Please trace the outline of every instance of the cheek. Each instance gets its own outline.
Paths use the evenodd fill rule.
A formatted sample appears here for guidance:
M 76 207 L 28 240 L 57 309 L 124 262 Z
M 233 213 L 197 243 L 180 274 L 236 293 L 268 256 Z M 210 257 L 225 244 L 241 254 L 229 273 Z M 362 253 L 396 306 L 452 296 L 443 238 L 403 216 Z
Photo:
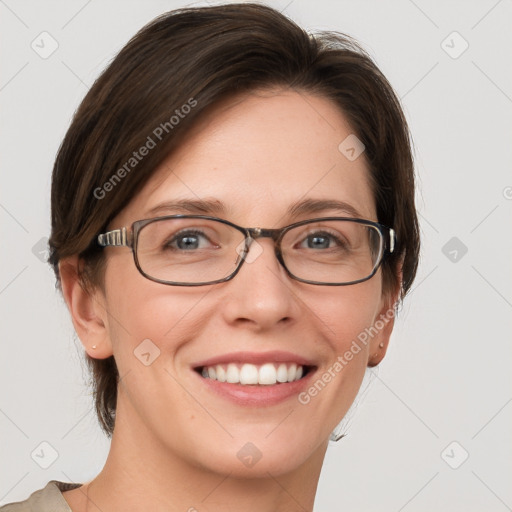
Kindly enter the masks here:
M 163 286 L 145 279 L 141 276 L 144 282 L 137 279 L 135 284 L 124 281 L 122 288 L 118 286 L 111 289 L 111 294 L 109 298 L 111 318 L 109 329 L 116 358 L 123 359 L 127 354 L 138 350 L 138 346 L 146 340 L 151 340 L 161 352 L 168 356 L 172 356 L 181 346 L 181 340 L 186 338 L 191 339 L 200 323 L 195 320 L 201 308 L 200 303 L 205 292 L 198 293 L 197 290 L 187 290 Z
M 380 280 L 375 275 L 374 279 L 354 285 L 343 287 L 334 287 L 326 289 L 324 293 L 315 296 L 311 295 L 309 302 L 307 299 L 303 302 L 310 307 L 313 313 L 319 320 L 318 324 L 322 329 L 323 334 L 329 341 L 329 345 L 334 352 L 339 355 L 347 350 L 355 342 L 364 338 L 364 334 L 374 323 L 380 308 L 381 297 L 380 292 Z M 367 348 L 367 344 L 361 343 L 361 353 Z
M 204 317 L 204 308 L 201 300 L 208 291 L 165 286 L 148 280 L 139 274 L 134 276 L 127 270 L 121 282 L 111 280 L 107 289 L 107 302 L 109 309 L 109 333 L 112 343 L 114 355 L 121 379 L 120 400 L 123 394 L 128 400 L 123 403 L 140 412 L 147 421 L 154 423 L 153 428 L 157 425 L 172 425 L 180 432 L 180 419 L 186 423 L 189 417 L 196 413 L 194 405 L 190 403 L 190 398 L 174 377 L 182 348 L 199 335 L 202 322 L 198 319 Z
M 380 280 L 376 279 L 348 287 L 331 288 L 312 302 L 312 296 L 308 305 L 315 305 L 312 311 L 316 320 L 316 330 L 320 350 L 323 341 L 324 362 L 311 384 L 299 398 L 299 402 L 306 411 L 326 420 L 328 428 L 333 428 L 343 417 L 352 403 L 360 387 L 367 365 L 370 351 L 368 331 L 374 323 L 380 306 Z M 318 337 L 318 330 L 321 330 L 321 338 Z
M 120 257 L 115 256 L 110 260 L 105 273 L 105 285 L 109 323 L 108 328 L 116 362 L 120 370 L 124 367 L 128 368 L 136 364 L 133 356 L 146 349 L 157 354 L 159 350 L 161 355 L 172 355 L 179 347 L 180 339 L 184 337 L 178 334 L 188 329 L 188 337 L 193 335 L 194 310 L 199 310 L 199 303 L 207 290 L 167 286 L 148 280 L 139 273 L 134 264 L 131 254 L 124 254 Z

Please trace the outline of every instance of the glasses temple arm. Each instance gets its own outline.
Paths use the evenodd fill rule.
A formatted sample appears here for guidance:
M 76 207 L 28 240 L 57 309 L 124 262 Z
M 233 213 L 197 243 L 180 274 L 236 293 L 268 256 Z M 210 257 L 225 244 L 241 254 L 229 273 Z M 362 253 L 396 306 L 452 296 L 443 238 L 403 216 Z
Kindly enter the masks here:
M 396 235 L 394 229 L 390 228 L 389 229 L 389 252 L 392 253 L 393 253 L 395 247 L 396 241 Z
M 127 231 L 126 227 L 114 230 L 98 235 L 97 240 L 99 245 L 103 247 L 110 246 L 129 246 L 127 238 Z

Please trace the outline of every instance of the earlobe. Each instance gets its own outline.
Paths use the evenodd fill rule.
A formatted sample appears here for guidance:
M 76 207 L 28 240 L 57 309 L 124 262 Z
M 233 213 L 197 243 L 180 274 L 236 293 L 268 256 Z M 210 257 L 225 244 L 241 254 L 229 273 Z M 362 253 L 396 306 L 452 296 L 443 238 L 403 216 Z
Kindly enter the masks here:
M 393 291 L 383 294 L 383 299 L 381 309 L 375 320 L 374 327 L 377 333 L 372 340 L 370 346 L 370 352 L 368 360 L 368 367 L 373 367 L 378 365 L 382 361 L 386 354 L 388 348 L 391 335 L 394 326 L 394 322 L 397 311 L 402 284 L 402 278 L 401 263 L 399 264 L 398 279 L 396 287 Z
M 378 332 L 372 340 L 370 347 L 370 353 L 368 361 L 368 367 L 373 367 L 378 365 L 382 361 L 386 354 L 394 323 L 395 308 L 385 308 L 385 311 L 382 310 L 374 325 Z
M 100 290 L 87 290 L 80 277 L 80 261 L 77 255 L 59 261 L 59 270 L 63 296 L 69 310 L 75 330 L 89 356 L 98 359 L 105 359 L 113 354 L 107 327 L 107 316 L 104 301 L 104 297 Z

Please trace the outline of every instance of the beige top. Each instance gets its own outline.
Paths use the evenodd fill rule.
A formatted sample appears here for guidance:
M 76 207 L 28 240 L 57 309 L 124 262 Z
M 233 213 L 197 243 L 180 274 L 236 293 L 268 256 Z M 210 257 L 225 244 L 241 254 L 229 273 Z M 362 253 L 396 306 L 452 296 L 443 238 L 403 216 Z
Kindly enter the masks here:
M 0 512 L 73 512 L 61 493 L 79 487 L 83 484 L 77 483 L 69 483 L 52 480 L 43 488 L 32 493 L 29 498 L 23 501 L 7 504 L 0 507 Z

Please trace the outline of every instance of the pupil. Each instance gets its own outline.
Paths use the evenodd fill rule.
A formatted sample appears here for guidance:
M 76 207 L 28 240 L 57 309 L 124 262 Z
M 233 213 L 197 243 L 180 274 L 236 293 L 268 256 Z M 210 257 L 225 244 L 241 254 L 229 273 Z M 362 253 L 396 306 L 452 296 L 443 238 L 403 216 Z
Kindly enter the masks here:
M 320 236 L 309 237 L 309 242 L 308 247 L 311 248 L 320 247 L 324 248 L 328 248 L 329 242 L 327 238 L 328 237 Z
M 177 244 L 180 249 L 190 249 L 197 248 L 198 243 L 197 238 L 196 236 L 192 236 L 188 235 L 190 236 L 184 236 L 179 239 Z

